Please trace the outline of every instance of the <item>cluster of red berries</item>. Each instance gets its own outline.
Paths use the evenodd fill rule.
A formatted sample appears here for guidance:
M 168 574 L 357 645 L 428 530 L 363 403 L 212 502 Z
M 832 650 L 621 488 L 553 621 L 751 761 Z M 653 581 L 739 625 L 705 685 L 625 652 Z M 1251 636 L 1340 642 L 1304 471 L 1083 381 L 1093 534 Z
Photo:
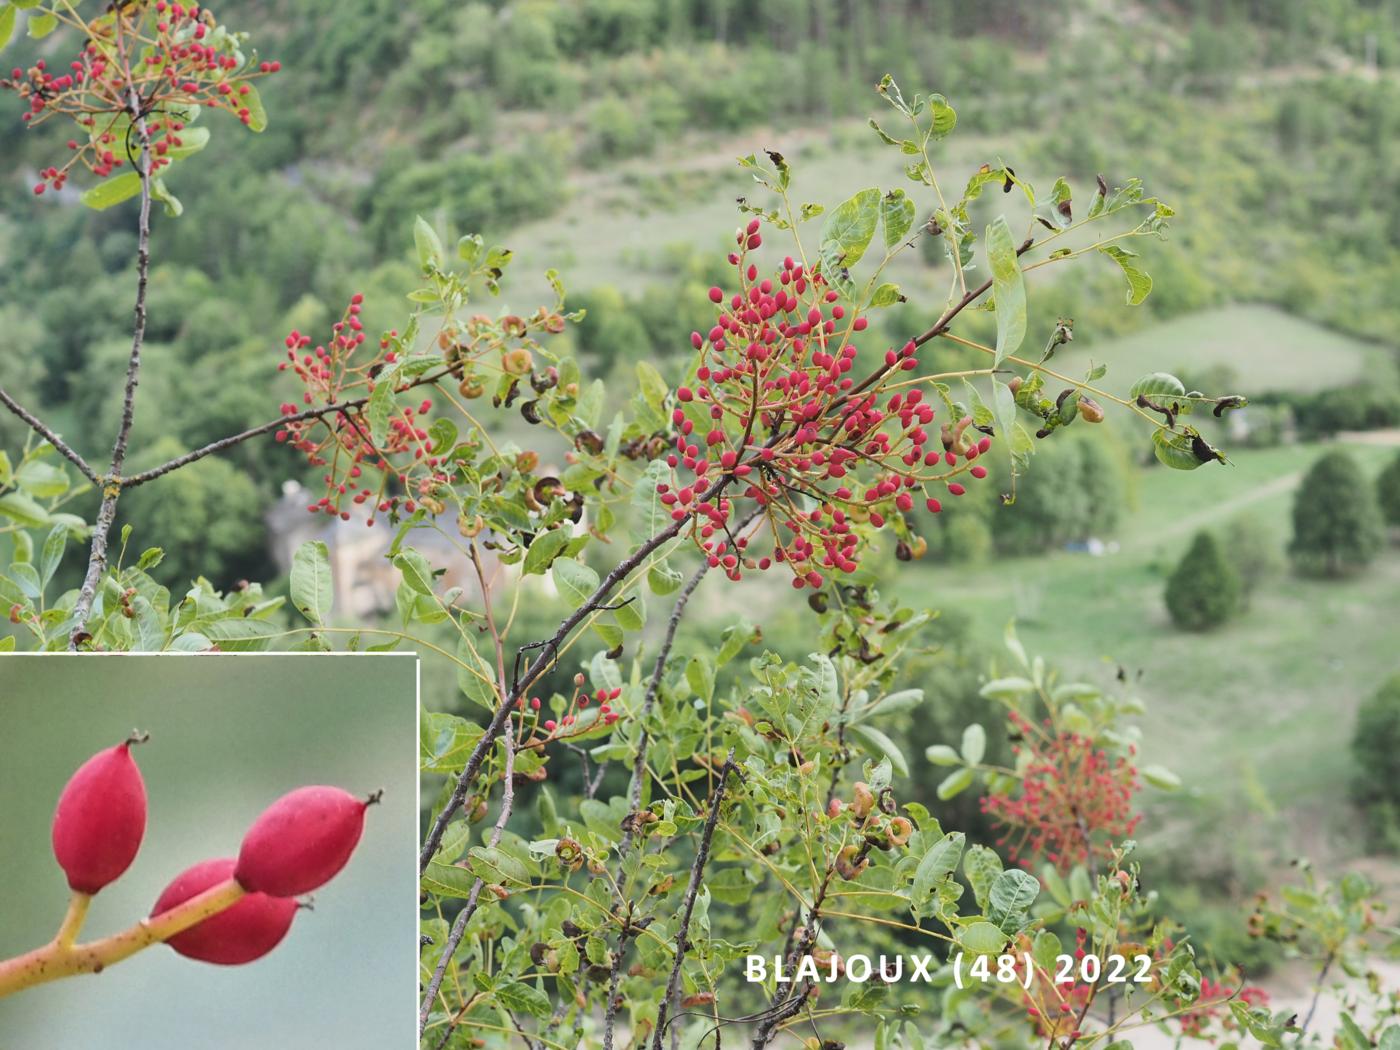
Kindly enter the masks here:
M 1132 812 L 1133 795 L 1141 786 L 1137 771 L 1128 756 L 1111 756 L 1088 737 L 1065 730 L 1054 730 L 1048 718 L 1039 727 L 1015 711 L 1008 716 L 1013 733 L 1025 742 L 1012 748 L 1019 755 L 1027 746 L 1031 751 L 1016 792 L 1005 794 L 992 793 L 982 797 L 980 808 L 1008 830 L 996 843 L 1006 848 L 1008 859 L 1029 867 L 1034 861 L 1045 860 L 1063 872 L 1094 857 L 1106 859 L 1112 856 L 1112 842 L 1131 835 L 1142 817 Z M 1129 757 L 1136 751 L 1129 745 Z
M 1041 1038 L 1057 1043 L 1063 1039 L 1078 1040 L 1083 1034 L 1078 1026 L 1094 993 L 1094 984 L 1079 979 L 1080 969 L 1078 964 L 1087 954 L 1087 930 L 1078 927 L 1075 932 L 1076 946 L 1073 953 L 1076 964 L 1064 980 L 1055 980 L 1055 974 L 1037 975 L 1036 988 L 1041 997 L 1039 1005 L 1035 996 L 1027 992 L 1022 998 L 1028 1018 L 1037 1029 Z M 1015 969 L 1020 972 L 1030 951 L 1016 953 Z
M 368 341 L 361 319 L 364 297 L 356 292 L 326 343 L 312 347 L 312 338 L 294 329 L 286 338 L 279 370 L 293 374 L 303 384 L 299 402 L 284 402 L 279 409 L 287 421 L 275 434 L 276 440 L 298 449 L 314 467 L 326 467 L 324 495 L 308 506 L 307 511 L 350 520 L 353 507 L 367 507 L 366 525 L 373 526 L 376 513 L 416 512 L 420 507 L 435 515 L 445 511 L 455 462 L 425 423 L 434 403 L 426 398 L 404 405 L 394 398 L 382 435 L 376 436 L 371 420 L 373 395 L 379 382 L 393 382 L 395 396 L 449 377 L 458 382 L 458 394 L 469 400 L 482 396 L 491 377 L 510 387 L 497 403 L 508 404 L 524 382 L 539 395 L 559 385 L 558 371 L 552 366 L 534 373 L 536 334 L 563 332 L 567 318 L 543 307 L 529 317 L 506 315 L 496 320 L 479 314 L 463 322 L 449 322 L 436 336 L 442 364 L 408 373 L 398 371 L 403 355 L 414 351 L 413 340 L 393 329 L 382 335 L 373 356 L 356 358 L 356 352 Z M 366 472 L 378 474 L 374 484 L 366 484 Z M 570 384 L 568 396 L 577 396 L 577 384 Z M 519 461 L 538 460 L 528 452 Z
M 448 480 L 443 458 L 432 455 L 432 440 L 423 422 L 434 406 L 427 398 L 412 406 L 395 406 L 383 438 L 376 443 L 364 405 L 336 409 L 323 416 L 290 420 L 274 434 L 276 440 L 300 450 L 313 466 L 330 468 L 323 478 L 327 493 L 306 508 L 311 513 L 322 513 L 349 521 L 352 506 L 370 505 L 371 509 L 386 512 L 401 506 L 410 513 L 416 509 L 415 492 L 419 499 L 432 499 L 431 493 Z M 286 361 L 279 363 L 279 371 L 291 371 L 305 386 L 299 404 L 285 401 L 279 409 L 284 417 L 294 417 L 309 408 L 346 405 L 359 391 L 373 393 L 376 374 L 399 359 L 392 347 L 396 332 L 389 333 L 380 340 L 380 355 L 357 364 L 351 359 L 367 338 L 360 317 L 364 297 L 356 292 L 340 320 L 334 324 L 330 341 L 311 349 L 311 338 L 294 329 L 285 339 Z M 372 488 L 363 482 L 365 467 L 377 471 L 378 483 Z M 397 483 L 403 492 L 389 493 L 390 483 Z M 402 466 L 394 466 L 394 459 L 404 461 Z M 366 520 L 373 526 L 373 511 Z
M 1257 986 L 1245 986 L 1237 992 L 1223 983 L 1203 976 L 1201 980 L 1200 995 L 1190 1010 L 1181 1014 L 1178 1019 L 1184 1036 L 1195 1038 L 1206 1038 L 1207 1030 L 1212 1021 L 1220 1016 L 1223 1029 L 1233 1030 L 1236 1026 L 1233 1016 L 1227 1012 L 1221 1017 L 1223 1005 L 1232 999 L 1237 999 L 1251 1007 L 1268 1005 L 1269 997 L 1267 991 Z
M 960 477 L 984 478 L 987 468 L 973 462 L 990 449 L 991 439 L 970 433 L 970 416 L 930 432 L 936 414 L 914 379 L 898 379 L 918 366 L 916 342 L 885 351 L 878 361 L 863 361 L 852 337 L 867 329 L 867 318 L 841 304 L 841 294 L 819 273 L 787 256 L 772 277 L 762 276 L 748 254 L 762 245 L 761 221 L 754 219 L 736 234 L 737 250 L 727 256 L 736 271 L 739 289 L 728 296 L 717 286 L 708 293 L 720 311 L 709 333 L 692 332 L 691 342 L 699 357 L 695 384 L 676 389 L 674 450 L 665 458 L 674 475 L 656 488 L 675 521 L 693 517 L 691 534 L 711 564 L 736 581 L 745 569 L 768 570 L 775 562 L 787 566 L 796 588 L 823 586 L 826 571 L 854 572 L 861 556 L 860 524 L 882 528 L 894 515 L 911 513 L 919 501 L 932 514 L 942 509 L 929 487 L 937 484 L 956 497 L 966 491 Z M 731 533 L 743 500 L 756 504 L 771 530 L 772 554 L 755 558 L 747 536 Z M 867 365 L 871 373 L 859 382 L 853 374 L 858 364 Z
M 574 690 L 563 713 L 558 719 L 546 718 L 541 721 L 542 702 L 540 697 L 520 698 L 516 703 L 517 710 L 521 713 L 518 737 L 528 742 L 533 738 L 537 743 L 566 738 L 574 733 L 593 728 L 600 723 L 611 727 L 622 715 L 611 707 L 611 702 L 620 698 L 621 687 L 588 689 L 585 675 L 576 674 L 573 680 Z M 584 718 L 595 703 L 597 712 L 596 717 Z M 546 735 L 542 740 L 533 736 L 540 727 Z
M 219 885 L 234 879 L 245 893 L 231 906 L 169 938 L 167 943 L 180 954 L 203 961 L 228 965 L 250 962 L 272 950 L 285 936 L 299 907 L 295 898 L 319 888 L 341 871 L 361 838 L 365 811 L 378 797 L 363 801 L 335 787 L 307 786 L 282 797 L 260 815 L 245 835 L 238 856 L 204 861 L 179 874 L 159 896 L 150 915 L 159 916 Z M 58 800 L 52 828 L 52 848 L 73 892 L 93 896 L 126 872 L 138 853 L 146 829 L 147 803 L 145 784 L 130 749 L 146 737 L 133 737 L 92 757 L 69 780 Z
M 147 118 L 152 174 L 171 163 L 172 152 L 183 146 L 184 121 L 178 115 L 196 107 L 228 110 L 247 126 L 254 122 L 252 78 L 280 72 L 280 62 L 264 60 L 254 67 L 242 56 L 237 36 L 221 28 L 207 9 L 162 1 L 137 0 L 114 5 L 86 26 L 88 40 L 66 71 L 54 73 L 42 58 L 27 70 L 15 67 L 0 88 L 15 91 L 28 107 L 21 119 L 33 127 L 59 115 L 72 119 L 88 137 L 67 141 L 72 156 L 62 165 L 44 168 L 33 193 L 62 189 L 73 167 L 81 163 L 100 178 L 112 174 L 140 144 L 127 141 L 133 130 L 132 99 L 140 99 L 140 116 Z

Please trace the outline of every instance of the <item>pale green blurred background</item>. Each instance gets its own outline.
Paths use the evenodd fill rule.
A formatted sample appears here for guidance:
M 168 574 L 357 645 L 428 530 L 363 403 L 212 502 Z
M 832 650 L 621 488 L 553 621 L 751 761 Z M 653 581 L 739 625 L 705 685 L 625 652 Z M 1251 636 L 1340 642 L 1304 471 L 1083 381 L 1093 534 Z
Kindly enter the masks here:
M 173 874 L 202 859 L 235 855 L 245 827 L 275 798 L 303 784 L 330 783 L 360 795 L 385 788 L 383 804 L 370 810 L 363 839 L 345 871 L 315 894 L 315 910 L 299 914 L 286 940 L 268 956 L 244 967 L 217 967 L 185 959 L 158 945 L 102 974 L 69 979 L 0 1000 L 0 1050 L 281 1050 L 296 1047 L 391 1050 L 414 1045 L 416 984 L 416 658 L 410 655 L 211 655 L 207 656 L 0 657 L 0 957 L 12 956 L 50 940 L 64 911 L 68 889 L 50 849 L 50 822 L 57 797 L 72 771 L 95 752 L 123 740 L 134 726 L 152 735 L 136 752 L 149 797 L 148 829 L 140 854 L 128 873 L 97 895 L 82 939 L 109 934 L 141 918 Z

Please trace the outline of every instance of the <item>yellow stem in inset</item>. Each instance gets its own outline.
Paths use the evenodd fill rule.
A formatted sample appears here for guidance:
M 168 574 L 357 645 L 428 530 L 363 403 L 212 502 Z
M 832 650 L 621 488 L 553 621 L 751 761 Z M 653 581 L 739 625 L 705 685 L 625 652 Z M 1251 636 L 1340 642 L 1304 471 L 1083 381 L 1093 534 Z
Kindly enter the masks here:
M 67 912 L 53 943 L 64 949 L 71 948 L 74 944 L 85 920 L 92 898 L 90 894 L 74 890 L 71 895 Z
M 233 906 L 247 892 L 231 878 L 157 916 L 144 919 L 123 931 L 108 937 L 83 944 L 74 944 L 91 900 L 90 895 L 75 893 L 59 931 L 53 941 L 28 953 L 0 963 L 0 998 L 51 981 L 83 974 L 95 974 L 155 944 L 160 943 Z

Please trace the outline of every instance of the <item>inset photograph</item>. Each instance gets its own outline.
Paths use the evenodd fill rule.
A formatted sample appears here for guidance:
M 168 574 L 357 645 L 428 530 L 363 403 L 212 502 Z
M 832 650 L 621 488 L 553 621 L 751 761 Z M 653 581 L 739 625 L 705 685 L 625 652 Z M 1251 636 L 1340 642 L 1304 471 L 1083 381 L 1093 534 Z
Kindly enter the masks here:
M 170 1050 L 308 1046 L 396 1048 L 414 1046 L 417 954 L 417 658 L 410 654 L 197 656 L 0 656 L 0 850 L 7 876 L 0 897 L 0 1028 L 5 1046 L 68 1050 L 99 1046 Z

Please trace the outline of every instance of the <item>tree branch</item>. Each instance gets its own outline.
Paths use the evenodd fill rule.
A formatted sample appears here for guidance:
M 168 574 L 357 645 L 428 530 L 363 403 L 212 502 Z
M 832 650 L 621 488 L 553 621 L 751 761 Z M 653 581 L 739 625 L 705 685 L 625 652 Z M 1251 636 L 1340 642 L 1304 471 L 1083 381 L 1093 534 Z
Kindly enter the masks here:
M 621 561 L 605 576 L 592 594 L 563 621 L 550 639 L 536 646 L 540 651 L 501 702 L 486 730 L 473 749 L 451 795 L 431 827 L 420 853 L 420 873 L 424 870 L 439 845 L 447 824 L 462 802 L 521 695 L 548 669 L 568 635 L 590 615 L 606 603 L 609 593 L 656 550 L 677 536 L 692 519 L 693 514 L 676 521 L 639 546 L 633 553 Z M 718 496 L 732 478 L 727 475 L 710 491 L 709 496 Z
M 14 400 L 4 389 L 0 387 L 0 402 L 73 464 L 87 480 L 96 485 L 100 483 L 99 477 L 83 457 L 66 444 L 64 440 L 39 419 Z
M 119 21 L 115 30 L 116 44 L 127 82 L 127 107 L 141 146 L 137 163 L 141 186 L 138 226 L 137 284 L 134 308 L 132 343 L 126 372 L 121 419 L 112 452 L 110 468 L 102 490 L 102 499 L 93 529 L 87 570 L 75 603 L 68 648 L 73 652 L 89 637 L 86 628 L 101 575 L 107 563 L 108 542 L 121 492 L 120 477 L 124 465 L 134 418 L 135 396 L 138 383 L 147 318 L 146 302 L 150 260 L 151 164 L 150 135 L 141 99 L 132 81 L 124 34 Z
M 651 1050 L 661 1050 L 662 1035 L 667 1023 L 667 1012 L 678 995 L 684 958 L 689 949 L 688 932 L 693 910 L 709 855 L 721 805 L 726 788 L 728 774 L 736 769 L 734 761 L 734 748 L 730 747 L 710 801 L 710 807 L 695 860 L 693 864 L 682 910 L 682 920 L 677 936 L 675 961 L 669 978 L 665 995 L 660 1004 L 652 1041 Z
M 364 407 L 370 399 L 365 396 L 281 417 L 213 442 L 200 448 L 186 453 L 154 468 L 120 479 L 123 489 L 138 486 L 211 455 L 261 435 L 277 430 L 289 424 L 346 412 Z M 437 381 L 446 371 L 420 376 L 405 386 L 405 390 Z
M 438 995 L 448 967 L 464 935 L 466 925 L 476 911 L 485 882 L 479 876 L 471 888 L 465 905 L 454 921 L 438 964 L 430 980 L 420 1007 L 419 1036 L 423 1035 L 432 1006 Z M 501 811 L 488 842 L 492 848 L 498 844 L 513 808 L 514 800 L 514 745 L 510 724 L 508 720 L 502 733 L 506 744 L 506 766 Z M 449 1023 L 447 1032 L 438 1046 L 444 1046 L 459 1022 L 454 1020 Z
M 701 565 L 684 585 L 673 607 L 668 624 L 638 716 L 640 731 L 629 789 L 629 813 L 635 813 L 640 808 L 642 791 L 645 780 L 649 736 L 645 723 L 653 708 L 678 627 L 690 598 L 709 570 L 709 561 L 702 561 Z M 626 822 L 620 853 L 625 856 L 631 845 L 636 823 L 630 820 Z

